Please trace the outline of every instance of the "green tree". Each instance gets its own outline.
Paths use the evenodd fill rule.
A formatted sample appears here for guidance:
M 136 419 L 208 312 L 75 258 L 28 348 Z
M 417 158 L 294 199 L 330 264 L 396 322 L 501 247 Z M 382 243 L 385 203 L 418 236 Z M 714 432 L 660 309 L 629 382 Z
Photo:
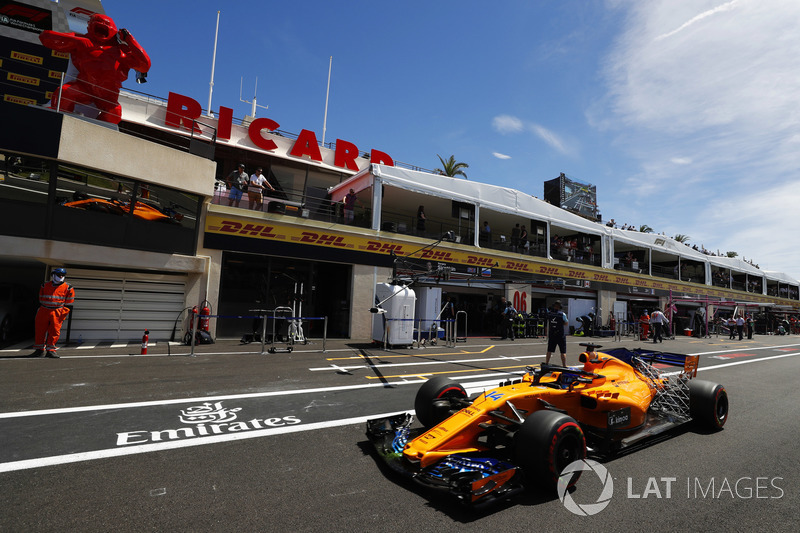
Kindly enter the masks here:
M 441 156 L 437 154 L 443 168 L 435 168 L 435 172 L 446 176 L 455 177 L 459 175 L 463 176 L 466 179 L 468 179 L 467 174 L 462 170 L 469 167 L 468 163 L 456 162 L 454 155 L 451 155 L 448 160 L 445 161 Z
M 683 243 L 684 243 L 690 240 L 690 236 L 683 234 L 677 234 L 672 238 L 678 242 Z
M 738 253 L 734 251 L 728 251 L 727 253 L 726 251 L 726 256 L 730 258 L 734 258 L 738 256 Z
M 650 226 L 646 225 L 641 225 L 639 229 L 639 232 L 646 233 L 651 233 L 654 231 L 653 230 Z

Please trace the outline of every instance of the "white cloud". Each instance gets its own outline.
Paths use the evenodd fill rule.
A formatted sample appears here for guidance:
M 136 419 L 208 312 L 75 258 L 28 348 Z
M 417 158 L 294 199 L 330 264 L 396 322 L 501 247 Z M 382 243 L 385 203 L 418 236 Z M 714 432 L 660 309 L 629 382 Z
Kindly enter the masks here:
M 492 155 L 496 158 L 503 160 L 506 160 L 511 159 L 511 156 L 497 152 L 492 152 Z
M 619 0 L 608 5 L 625 10 L 624 24 L 603 66 L 608 91 L 586 112 L 591 124 L 617 136 L 614 143 L 639 163 L 639 170 L 603 211 L 619 220 L 624 209 L 635 208 L 654 218 L 667 209 L 675 232 L 690 234 L 711 249 L 732 249 L 772 270 L 781 270 L 800 279 L 797 253 L 787 244 L 795 240 L 780 225 L 778 204 L 789 214 L 800 199 L 788 184 L 797 184 L 800 165 L 800 111 L 796 101 L 800 89 L 800 35 L 800 2 L 777 0 L 728 1 L 720 0 Z
M 559 136 L 550 130 L 538 124 L 531 124 L 530 129 L 541 139 L 553 148 L 563 154 L 567 154 L 568 150 Z
M 523 123 L 519 118 L 508 115 L 501 115 L 494 117 L 492 124 L 493 128 L 497 131 L 504 134 L 511 133 L 516 133 L 523 130 Z
M 513 133 L 519 133 L 525 131 L 529 131 L 533 133 L 547 144 L 562 154 L 568 154 L 572 152 L 559 135 L 541 125 L 531 122 L 526 122 L 516 117 L 509 115 L 499 115 L 493 118 L 492 123 L 493 128 L 500 133 L 504 134 Z

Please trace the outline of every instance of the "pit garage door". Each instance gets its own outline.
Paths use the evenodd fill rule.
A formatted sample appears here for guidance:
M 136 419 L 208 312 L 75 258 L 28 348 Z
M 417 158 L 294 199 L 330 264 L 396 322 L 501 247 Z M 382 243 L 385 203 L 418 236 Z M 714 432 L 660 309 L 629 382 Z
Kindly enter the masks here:
M 150 340 L 167 340 L 170 336 L 176 319 L 184 308 L 187 275 L 176 274 L 140 273 L 68 269 L 67 281 L 73 285 L 76 295 L 71 321 L 70 341 L 132 341 L 141 340 L 144 330 L 150 330 Z M 61 332 L 64 340 L 65 331 Z

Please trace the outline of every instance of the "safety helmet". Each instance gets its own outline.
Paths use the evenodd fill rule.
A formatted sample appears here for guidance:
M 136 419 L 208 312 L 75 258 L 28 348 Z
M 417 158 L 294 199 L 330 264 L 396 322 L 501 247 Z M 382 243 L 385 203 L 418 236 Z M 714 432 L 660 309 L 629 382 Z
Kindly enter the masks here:
M 52 274 L 55 274 L 59 276 L 65 276 L 66 274 L 66 269 L 64 268 L 59 267 L 52 270 Z

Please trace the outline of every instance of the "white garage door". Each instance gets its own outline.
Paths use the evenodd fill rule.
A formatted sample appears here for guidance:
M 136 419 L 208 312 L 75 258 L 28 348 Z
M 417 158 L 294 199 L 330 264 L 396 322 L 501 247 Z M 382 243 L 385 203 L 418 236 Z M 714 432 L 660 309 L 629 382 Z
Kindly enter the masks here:
M 138 273 L 69 269 L 67 281 L 75 288 L 76 297 L 72 316 L 70 340 L 74 342 L 82 339 L 86 341 L 132 341 L 141 340 L 144 330 L 150 330 L 150 340 L 167 340 L 170 336 L 176 319 L 184 308 L 187 275 L 176 274 Z

